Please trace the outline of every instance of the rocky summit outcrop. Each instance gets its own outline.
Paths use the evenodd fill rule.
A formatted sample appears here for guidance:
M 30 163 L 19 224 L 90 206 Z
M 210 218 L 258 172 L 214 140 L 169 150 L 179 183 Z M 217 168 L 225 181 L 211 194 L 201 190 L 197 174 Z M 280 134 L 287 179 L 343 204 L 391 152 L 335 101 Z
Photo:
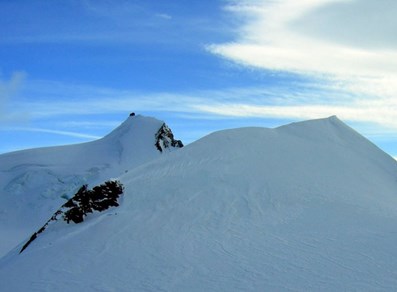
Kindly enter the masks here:
M 177 148 L 181 148 L 184 146 L 181 140 L 176 140 L 170 128 L 164 123 L 163 123 L 161 127 L 155 135 L 156 141 L 155 145 L 160 152 L 162 152 L 166 149 L 172 147 Z

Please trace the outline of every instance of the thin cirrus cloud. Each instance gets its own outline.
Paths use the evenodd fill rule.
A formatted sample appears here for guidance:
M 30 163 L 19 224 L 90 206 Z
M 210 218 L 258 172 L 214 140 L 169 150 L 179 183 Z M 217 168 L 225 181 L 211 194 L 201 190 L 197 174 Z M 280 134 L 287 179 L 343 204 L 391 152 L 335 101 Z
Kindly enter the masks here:
M 144 1 L 120 1 L 116 3 L 109 1 L 88 1 L 34 1 L 22 3 L 18 2 L 0 3 L 0 21 L 2 37 L 0 43 L 9 44 L 66 43 L 130 43 L 150 41 L 154 41 L 156 32 L 173 18 L 170 14 L 159 11 L 153 11 L 147 8 Z
M 324 82 L 320 84 L 296 81 L 284 81 L 288 84 L 267 85 L 262 87 L 224 88 L 217 90 L 200 90 L 176 93 L 172 92 L 154 92 L 150 93 L 128 90 L 71 84 L 51 81 L 25 81 L 24 87 L 29 94 L 29 98 L 14 99 L 9 107 L 8 114 L 28 113 L 31 121 L 37 121 L 63 117 L 87 117 L 91 115 L 112 114 L 124 114 L 129 110 L 141 112 L 166 112 L 173 113 L 178 116 L 190 119 L 202 118 L 207 119 L 216 119 L 228 117 L 239 118 L 254 118 L 299 119 L 320 118 L 337 114 L 341 118 L 345 120 L 364 122 L 370 121 L 397 130 L 397 122 L 392 98 L 365 98 L 359 93 L 354 94 L 345 89 L 345 83 Z M 87 127 L 79 121 L 77 126 Z M 285 90 L 290 86 L 294 90 Z
M 351 92 L 355 98 L 337 98 L 332 106 L 313 104 L 308 100 L 299 105 L 291 106 L 246 106 L 236 105 L 228 109 L 222 106 L 214 109 L 204 108 L 220 114 L 236 116 L 243 114 L 274 116 L 283 116 L 311 118 L 327 113 L 333 113 L 349 120 L 373 122 L 397 129 L 397 123 L 394 118 L 397 107 L 397 38 L 395 32 L 397 28 L 397 2 L 392 0 L 301 0 L 258 0 L 234 2 L 225 9 L 239 18 L 243 23 L 237 34 L 235 41 L 221 44 L 213 44 L 207 47 L 210 52 L 244 65 L 263 69 L 290 72 L 311 77 L 344 92 Z
M 100 136 L 94 135 L 81 133 L 77 132 L 67 131 L 55 130 L 42 128 L 28 127 L 14 127 L 9 130 L 15 131 L 34 132 L 42 133 L 46 133 L 64 136 L 72 137 L 76 138 L 93 139 L 98 139 L 102 137 Z
M 13 110 L 11 105 L 14 98 L 22 88 L 26 75 L 24 72 L 14 72 L 11 77 L 7 80 L 0 77 L 0 123 L 2 124 L 9 123 L 13 123 L 17 121 L 22 120 L 26 118 L 26 116 L 22 117 L 21 113 L 19 113 Z
M 15 111 L 29 111 L 33 121 L 37 121 L 65 117 L 84 117 L 88 118 L 93 115 L 114 114 L 126 114 L 126 109 L 141 112 L 147 112 L 149 108 L 152 113 L 162 113 L 167 112 L 184 119 L 204 119 L 211 120 L 228 117 L 239 118 L 248 118 L 267 117 L 279 119 L 306 119 L 308 114 L 313 118 L 319 118 L 332 115 L 336 112 L 349 116 L 355 115 L 353 120 L 365 122 L 367 116 L 373 116 L 374 106 L 369 105 L 359 111 L 355 111 L 354 106 L 342 107 L 335 102 L 336 98 L 344 99 L 353 97 L 328 90 L 329 103 L 334 105 L 324 106 L 320 103 L 314 104 L 319 95 L 328 89 L 322 87 L 318 93 L 312 87 L 306 88 L 296 83 L 294 93 L 287 93 L 278 87 L 232 88 L 225 90 L 211 90 L 177 94 L 164 92 L 160 93 L 145 94 L 132 91 L 103 89 L 89 87 L 55 86 L 56 90 L 63 88 L 61 92 L 67 95 L 74 96 L 74 100 L 68 99 L 52 101 L 51 98 L 43 100 L 26 101 L 14 104 Z M 393 119 L 386 121 L 386 116 L 379 116 L 379 123 L 387 123 L 392 127 L 397 128 L 397 122 Z M 50 97 L 55 83 L 49 83 L 47 90 L 43 87 L 40 92 L 47 91 Z M 79 121 L 74 125 L 67 123 L 68 127 L 86 127 L 86 122 Z M 95 98 L 86 98 L 87 92 L 95 96 Z M 390 117 L 394 113 L 390 109 Z M 303 107 L 302 104 L 311 104 Z
M 127 108 L 136 111 L 166 111 L 184 114 L 195 114 L 191 117 L 195 118 L 199 115 L 204 116 L 241 116 L 243 112 L 247 117 L 255 115 L 255 111 L 248 109 L 263 106 L 288 106 L 293 107 L 300 103 L 314 102 L 324 91 L 328 92 L 329 102 L 335 102 L 335 96 L 340 99 L 351 98 L 347 93 L 333 92 L 333 88 L 324 85 L 320 87 L 316 85 L 298 82 L 294 82 L 288 85 L 294 87 L 294 91 L 285 91 L 285 86 L 271 85 L 260 87 L 224 88 L 216 90 L 198 90 L 178 93 L 172 92 L 154 92 L 150 93 L 131 90 L 122 90 L 111 88 L 71 84 L 51 81 L 33 81 L 25 81 L 25 88 L 29 94 L 29 98 L 22 98 L 12 103 L 13 112 L 29 112 L 32 120 L 37 120 L 70 115 L 79 116 L 98 114 L 108 114 L 125 112 Z M 235 105 L 246 104 L 239 111 L 227 112 L 227 108 L 232 109 Z M 226 110 L 222 111 L 221 105 L 225 105 Z

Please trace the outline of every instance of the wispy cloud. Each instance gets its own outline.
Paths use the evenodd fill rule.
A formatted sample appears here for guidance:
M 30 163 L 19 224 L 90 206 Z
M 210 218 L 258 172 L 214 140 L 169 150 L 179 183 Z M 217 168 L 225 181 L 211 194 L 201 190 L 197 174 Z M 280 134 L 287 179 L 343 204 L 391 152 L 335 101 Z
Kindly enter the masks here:
M 142 44 L 150 43 L 173 44 L 177 43 L 181 46 L 185 43 L 196 42 L 199 35 L 214 33 L 214 23 L 221 23 L 217 18 L 211 19 L 202 11 L 191 12 L 190 4 L 182 3 L 175 3 L 171 5 L 160 3 L 150 3 L 146 1 L 127 1 L 86 0 L 82 1 L 52 1 L 38 2 L 30 1 L 22 3 L 20 2 L 0 3 L 0 43 L 7 44 L 32 44 L 42 43 L 55 44 L 64 43 L 68 44 L 75 43 L 95 45 L 96 44 Z M 15 19 L 26 19 L 26 22 L 15 22 Z M 181 13 L 180 9 L 185 10 Z
M 14 72 L 10 78 L 9 80 L 0 79 L 0 96 L 2 104 L 3 104 L 3 102 L 9 99 L 11 95 L 15 94 L 20 88 L 21 84 L 25 77 L 25 74 L 22 72 Z
M 314 105 L 309 101 L 292 107 L 287 103 L 283 106 L 258 107 L 234 105 L 235 110 L 224 106 L 211 110 L 220 113 L 238 115 L 242 114 L 273 116 L 288 115 L 292 117 L 303 116 L 308 118 L 330 113 L 338 114 L 348 119 L 370 121 L 397 128 L 397 123 L 394 118 L 397 107 L 397 41 L 395 34 L 397 23 L 395 16 L 397 9 L 397 2 L 388 0 L 367 0 L 361 1 L 339 0 L 305 0 L 301 1 L 291 0 L 257 0 L 235 2 L 226 8 L 242 21 L 234 42 L 210 45 L 207 49 L 213 53 L 243 65 L 270 70 L 291 72 L 315 78 L 319 84 L 324 83 L 342 92 L 351 92 L 356 97 L 345 100 L 336 97 L 336 104 L 327 105 L 328 99 L 322 106 Z M 204 106 L 207 111 L 212 109 Z M 329 92 L 323 92 L 324 97 Z
M 64 136 L 79 138 L 88 139 L 98 139 L 102 137 L 94 135 L 93 135 L 76 132 L 66 131 L 57 130 L 40 128 L 30 127 L 12 127 L 14 128 L 9 128 L 9 130 L 16 131 L 35 132 L 43 133 L 47 133 Z
M 120 123 L 120 121 L 103 120 L 97 121 L 99 120 L 93 121 L 89 121 L 85 120 L 81 121 L 73 121 L 69 120 L 67 121 L 62 121 L 54 122 L 55 126 L 64 128 L 66 127 L 82 129 L 90 130 L 97 129 L 112 128 L 116 128 Z
M 240 29 L 235 42 L 209 46 L 212 52 L 248 65 L 270 69 L 291 71 L 301 73 L 327 74 L 339 76 L 388 76 L 396 74 L 397 61 L 396 54 L 397 42 L 395 38 L 395 29 L 397 29 L 397 22 L 392 11 L 397 12 L 397 2 L 386 0 L 369 0 L 361 1 L 339 0 L 306 0 L 302 1 L 286 0 L 279 0 L 273 1 L 263 0 L 261 1 L 240 1 L 247 4 L 232 5 L 228 8 L 232 13 L 245 16 L 245 22 Z
M 51 82 L 39 81 L 37 82 L 28 82 L 29 89 L 29 98 L 13 106 L 15 111 L 24 112 L 29 111 L 32 119 L 41 119 L 72 115 L 77 116 L 119 113 L 126 113 L 130 111 L 171 112 L 191 118 L 240 117 L 299 119 L 319 118 L 333 115 L 337 115 L 344 120 L 361 122 L 371 122 L 386 127 L 397 129 L 397 121 L 395 117 L 396 108 L 394 98 L 386 97 L 374 99 L 362 93 L 357 88 L 358 94 L 346 89 L 346 83 L 324 82 L 319 84 L 306 82 L 287 81 L 283 84 L 270 85 L 261 87 L 228 88 L 217 90 L 202 90 L 178 93 L 166 92 L 149 93 L 130 90 L 121 90 Z
M 13 98 L 20 90 L 22 88 L 26 73 L 21 72 L 14 72 L 8 80 L 2 79 L 0 75 L 0 124 L 3 124 L 11 122 L 16 122 L 26 118 L 26 116 L 19 112 L 12 110 L 11 103 Z
M 155 13 L 155 16 L 162 19 L 167 20 L 171 20 L 172 18 L 172 16 L 166 13 Z
M 153 34 L 168 15 L 163 13 L 161 18 L 143 4 L 145 2 L 131 1 L 119 1 L 115 2 L 104 0 L 93 1 L 89 0 L 82 1 L 51 2 L 0 3 L 0 16 L 4 21 L 0 20 L 2 37 L 0 43 L 113 43 L 132 43 L 143 42 L 149 39 L 154 40 Z M 26 23 L 18 22 L 16 26 L 13 18 L 27 19 Z
M 320 83 L 294 80 L 259 87 L 225 88 L 217 90 L 198 90 L 178 93 L 168 92 L 143 92 L 63 83 L 59 82 L 27 80 L 25 84 L 27 97 L 22 96 L 13 102 L 12 110 L 16 113 L 30 111 L 31 127 L 12 127 L 16 130 L 47 133 L 85 139 L 96 139 L 114 129 L 120 122 L 119 118 L 127 117 L 131 111 L 163 118 L 168 122 L 174 121 L 180 133 L 184 133 L 186 141 L 190 142 L 212 131 L 224 128 L 237 127 L 245 125 L 269 125 L 258 121 L 258 119 L 276 119 L 270 124 L 274 126 L 284 124 L 285 122 L 338 115 L 344 121 L 353 123 L 356 129 L 367 136 L 381 140 L 394 141 L 397 128 L 397 121 L 391 99 L 365 99 L 363 94 L 355 94 L 345 89 L 344 85 L 337 86 L 333 83 L 324 82 Z M 196 125 L 202 125 L 198 129 Z

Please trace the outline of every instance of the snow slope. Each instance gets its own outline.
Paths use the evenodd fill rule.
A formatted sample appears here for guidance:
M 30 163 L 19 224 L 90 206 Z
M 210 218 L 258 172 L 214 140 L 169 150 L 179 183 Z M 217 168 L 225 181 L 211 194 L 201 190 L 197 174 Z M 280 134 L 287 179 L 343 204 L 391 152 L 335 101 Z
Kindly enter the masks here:
M 87 143 L 58 147 L 54 147 L 26 150 L 0 155 L 0 256 L 4 254 L 43 224 L 52 214 L 56 210 L 84 184 L 98 184 L 111 177 L 117 177 L 133 168 L 153 159 L 160 157 L 161 153 L 155 146 L 155 135 L 162 126 L 164 122 L 155 119 L 137 115 L 130 117 L 111 133 L 99 140 Z
M 18 254 L 23 242 L 0 261 L 0 281 L 10 291 L 173 291 L 336 291 L 347 290 L 370 291 L 393 291 L 397 286 L 397 169 L 397 162 L 335 117 L 292 124 L 274 129 L 256 128 L 244 128 L 217 132 L 168 155 L 141 165 L 119 177 L 125 189 L 120 207 L 94 214 L 81 224 L 67 224 L 61 220 L 54 223 L 22 253 Z

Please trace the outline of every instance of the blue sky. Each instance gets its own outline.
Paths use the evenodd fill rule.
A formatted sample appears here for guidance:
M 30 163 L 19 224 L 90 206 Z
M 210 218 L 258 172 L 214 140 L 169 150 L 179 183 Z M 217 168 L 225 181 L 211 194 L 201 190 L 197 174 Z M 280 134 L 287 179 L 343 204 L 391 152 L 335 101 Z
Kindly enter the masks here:
M 0 153 L 27 148 L 85 142 L 103 136 L 123 121 L 131 111 L 156 117 L 167 122 L 179 138 L 189 143 L 215 130 L 246 126 L 274 127 L 290 122 L 336 115 L 393 156 L 397 156 L 397 118 L 397 37 L 396 2 L 392 0 L 238 0 L 140 1 L 80 0 L 28 1 L 0 1 Z

